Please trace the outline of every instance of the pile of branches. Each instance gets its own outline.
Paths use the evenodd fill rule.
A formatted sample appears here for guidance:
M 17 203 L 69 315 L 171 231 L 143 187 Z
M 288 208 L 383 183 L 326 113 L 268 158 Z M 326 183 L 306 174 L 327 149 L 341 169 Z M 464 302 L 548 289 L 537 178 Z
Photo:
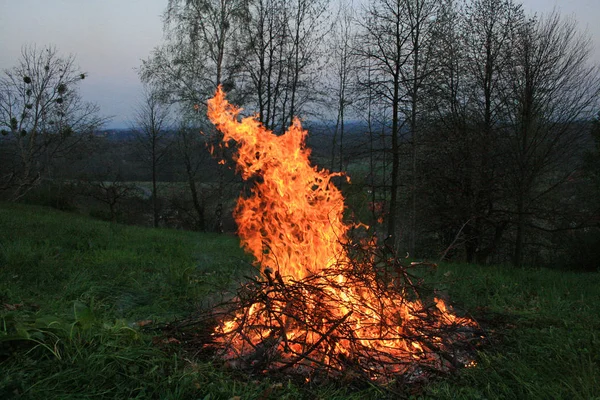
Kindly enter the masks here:
M 295 376 L 306 382 L 318 382 L 333 378 L 345 381 L 364 381 L 384 385 L 394 382 L 409 383 L 424 383 L 433 375 L 446 374 L 458 368 L 473 365 L 474 350 L 481 342 L 484 334 L 473 320 L 445 312 L 434 297 L 434 291 L 426 288 L 421 279 L 413 274 L 415 266 L 402 266 L 397 257 L 379 257 L 376 261 L 372 254 L 355 255 L 352 261 L 338 264 L 300 280 L 285 280 L 275 271 L 265 270 L 260 279 L 252 278 L 240 287 L 232 299 L 209 309 L 193 319 L 170 328 L 188 332 L 187 342 L 202 352 L 207 352 L 226 366 L 244 373 Z M 191 338 L 187 327 L 205 326 L 202 332 L 197 331 Z

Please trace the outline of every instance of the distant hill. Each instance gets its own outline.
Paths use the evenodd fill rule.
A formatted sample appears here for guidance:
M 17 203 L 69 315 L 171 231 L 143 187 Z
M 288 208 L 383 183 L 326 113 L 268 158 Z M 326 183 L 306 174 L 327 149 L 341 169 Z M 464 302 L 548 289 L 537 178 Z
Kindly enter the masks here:
M 135 135 L 133 129 L 102 129 L 95 133 L 95 136 L 100 137 L 104 137 L 112 141 L 128 141 L 134 139 Z

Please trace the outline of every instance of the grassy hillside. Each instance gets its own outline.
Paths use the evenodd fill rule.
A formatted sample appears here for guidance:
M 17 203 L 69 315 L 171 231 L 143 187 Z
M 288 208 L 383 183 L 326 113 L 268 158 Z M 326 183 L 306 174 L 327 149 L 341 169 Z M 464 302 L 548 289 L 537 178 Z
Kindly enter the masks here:
M 0 398 L 51 399 L 83 398 L 230 399 L 238 396 L 242 399 L 320 398 L 327 399 L 379 399 L 387 394 L 376 388 L 319 387 L 309 388 L 235 376 L 206 362 L 190 359 L 174 346 L 168 351 L 149 333 L 140 328 L 146 321 L 165 322 L 187 315 L 212 300 L 215 294 L 251 273 L 249 261 L 239 248 L 237 239 L 227 236 L 131 227 L 101 222 L 44 208 L 0 203 Z M 432 383 L 414 394 L 414 398 L 529 398 L 600 399 L 600 274 L 583 274 L 464 265 L 446 265 L 438 268 L 432 278 L 454 303 L 471 312 L 489 332 L 491 340 L 479 355 L 477 366 Z

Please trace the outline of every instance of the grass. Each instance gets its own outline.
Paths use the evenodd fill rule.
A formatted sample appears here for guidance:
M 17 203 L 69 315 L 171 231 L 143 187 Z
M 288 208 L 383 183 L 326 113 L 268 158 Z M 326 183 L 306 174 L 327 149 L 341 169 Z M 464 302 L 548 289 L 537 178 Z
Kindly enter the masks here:
M 167 230 L 146 229 L 107 223 L 39 207 L 0 203 L 0 399 L 124 399 L 232 399 L 378 399 L 386 397 L 386 393 L 374 387 L 356 388 L 340 386 L 300 387 L 292 383 L 238 376 L 204 361 L 190 359 L 174 345 L 158 345 L 152 334 L 140 328 L 147 321 L 164 322 L 188 315 L 211 301 L 216 293 L 252 273 L 248 258 L 241 252 L 236 237 Z M 437 380 L 406 395 L 414 398 L 463 399 L 537 399 L 600 399 L 600 274 L 585 274 L 548 270 L 466 265 L 442 265 L 434 273 L 432 278 L 454 303 L 471 312 L 490 333 L 490 343 L 479 353 L 477 366 Z
M 443 397 L 449 397 L 451 393 L 469 398 L 600 399 L 600 273 L 579 273 L 542 269 L 518 269 L 506 267 L 486 267 L 467 265 L 446 266 L 443 273 L 452 277 L 455 283 L 447 287 L 451 299 L 460 301 L 464 307 L 474 311 L 481 323 L 489 328 L 493 338 L 492 344 L 481 353 L 478 367 L 471 370 L 465 370 L 457 382 L 443 382 L 430 389 L 431 393 Z

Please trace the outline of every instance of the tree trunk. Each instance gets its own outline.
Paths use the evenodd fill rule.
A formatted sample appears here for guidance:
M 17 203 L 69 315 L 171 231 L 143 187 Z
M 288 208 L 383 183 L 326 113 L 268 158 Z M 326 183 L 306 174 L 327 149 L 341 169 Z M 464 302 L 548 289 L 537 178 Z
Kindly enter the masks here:
M 157 188 L 156 167 L 156 163 L 157 162 L 153 161 L 152 170 L 152 192 L 153 214 L 153 223 L 154 227 L 158 227 L 159 223 L 159 217 L 160 219 L 159 211 L 157 193 Z
M 396 242 L 396 211 L 397 207 L 398 179 L 400 162 L 399 155 L 399 126 L 399 74 L 395 76 L 394 87 L 394 94 L 392 108 L 392 167 L 390 188 L 391 192 L 389 209 L 387 233 L 388 237 L 392 239 L 395 244 Z
M 188 183 L 190 191 L 192 197 L 192 201 L 194 209 L 197 215 L 196 228 L 204 232 L 205 228 L 204 205 L 200 202 L 197 190 L 196 182 L 192 172 L 190 163 L 186 159 L 186 170 L 188 178 Z

